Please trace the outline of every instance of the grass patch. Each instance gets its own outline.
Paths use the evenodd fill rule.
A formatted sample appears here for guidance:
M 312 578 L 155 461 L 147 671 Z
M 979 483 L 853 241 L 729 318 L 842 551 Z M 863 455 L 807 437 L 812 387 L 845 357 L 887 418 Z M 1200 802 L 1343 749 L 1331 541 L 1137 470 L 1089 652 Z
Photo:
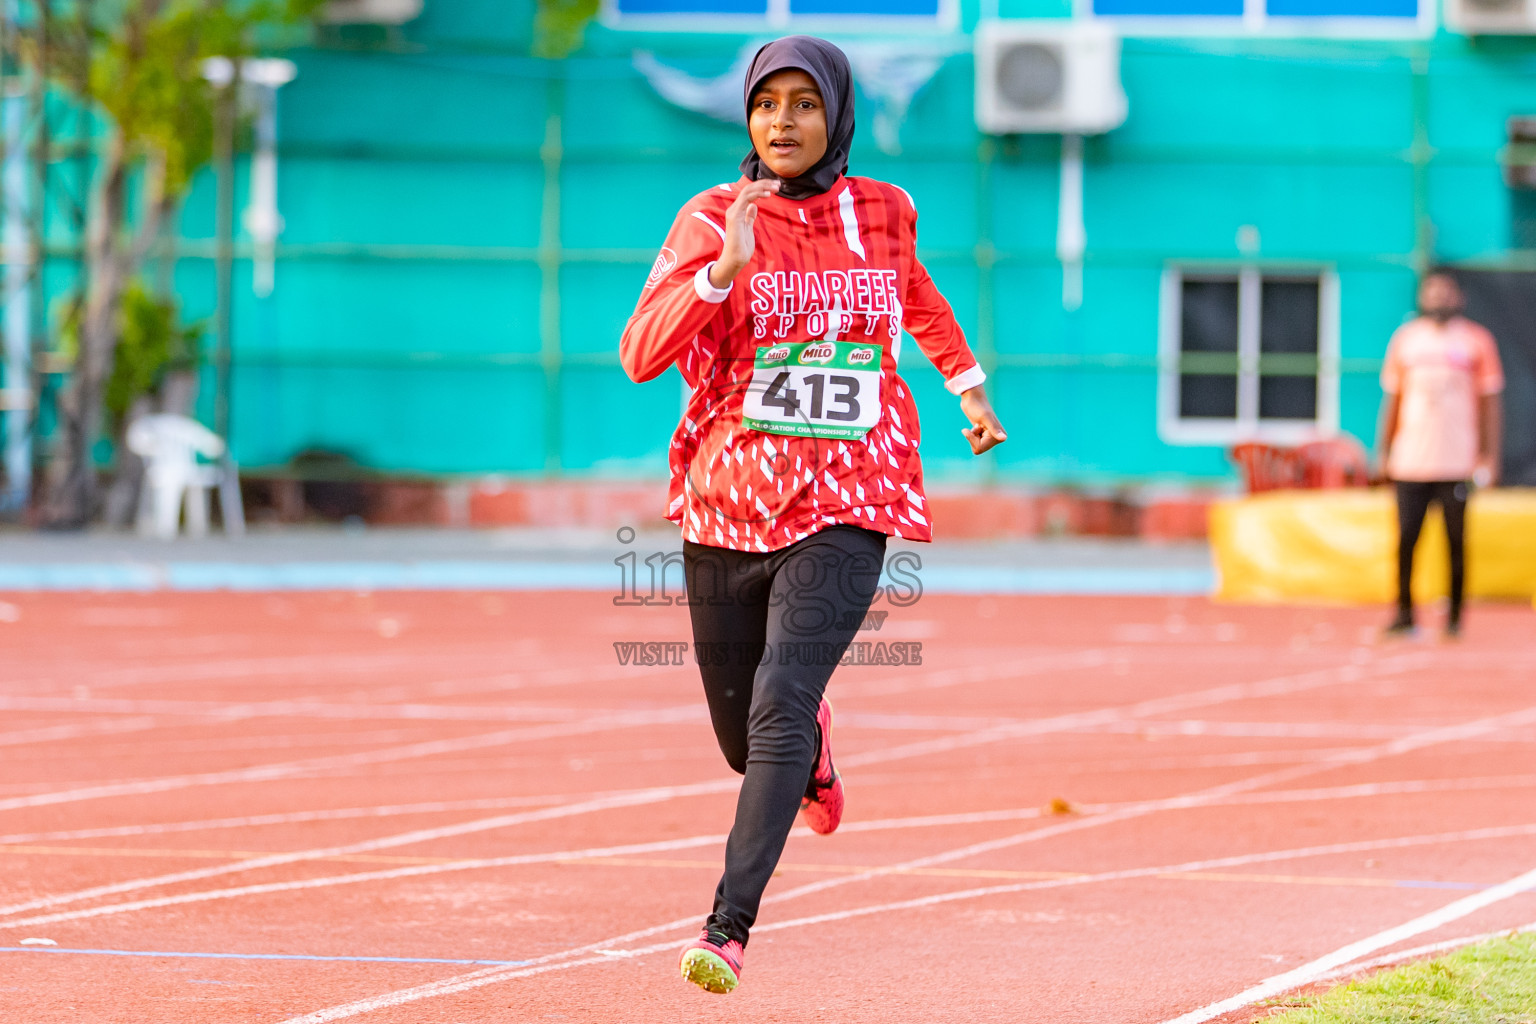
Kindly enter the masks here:
M 1442 957 L 1399 967 L 1313 995 L 1294 996 L 1276 1003 L 1291 1008 L 1259 1019 L 1265 1024 L 1536 1024 L 1536 932 L 1488 940 Z

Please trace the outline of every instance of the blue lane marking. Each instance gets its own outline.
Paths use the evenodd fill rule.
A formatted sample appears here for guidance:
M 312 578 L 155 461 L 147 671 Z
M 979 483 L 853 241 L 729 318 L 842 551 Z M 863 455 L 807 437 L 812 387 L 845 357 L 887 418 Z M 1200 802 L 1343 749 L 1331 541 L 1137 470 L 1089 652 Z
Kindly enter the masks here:
M 283 562 L 266 564 L 221 562 L 0 564 L 0 591 L 93 591 L 116 592 L 180 591 L 465 590 L 587 590 L 620 592 L 620 568 L 610 563 L 578 562 L 425 561 L 421 562 Z M 1137 567 L 1031 568 L 939 565 L 909 571 L 920 580 L 924 593 L 953 594 L 1169 595 L 1204 595 L 1214 590 L 1215 574 L 1210 568 L 1141 568 Z
M 0 952 L 19 952 L 134 957 L 220 959 L 241 960 L 314 961 L 334 962 L 517 966 L 526 965 L 532 961 L 497 960 L 491 959 L 453 959 L 369 956 L 334 956 L 283 954 L 256 954 L 188 952 L 141 951 L 102 949 L 81 949 L 35 946 L 0 947 Z

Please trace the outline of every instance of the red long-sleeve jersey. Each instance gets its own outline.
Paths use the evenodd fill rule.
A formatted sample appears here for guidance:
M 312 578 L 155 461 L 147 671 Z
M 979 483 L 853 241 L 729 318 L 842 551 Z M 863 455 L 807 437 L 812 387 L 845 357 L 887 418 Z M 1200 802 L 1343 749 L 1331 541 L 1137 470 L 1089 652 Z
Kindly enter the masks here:
M 917 448 L 920 432 L 915 402 L 897 372 L 902 328 L 910 333 L 956 395 L 986 379 L 949 308 L 915 255 L 916 211 L 909 196 L 897 186 L 864 178 L 841 178 L 826 193 L 799 201 L 771 195 L 759 203 L 753 258 L 727 289 L 715 289 L 707 277 L 725 239 L 725 214 L 746 179 L 698 194 L 680 210 L 620 341 L 621 360 L 631 379 L 650 380 L 675 362 L 692 391 L 668 453 L 671 471 L 668 518 L 680 524 L 686 539 L 705 545 L 760 552 L 780 549 L 830 524 L 850 524 L 911 540 L 932 539 Z

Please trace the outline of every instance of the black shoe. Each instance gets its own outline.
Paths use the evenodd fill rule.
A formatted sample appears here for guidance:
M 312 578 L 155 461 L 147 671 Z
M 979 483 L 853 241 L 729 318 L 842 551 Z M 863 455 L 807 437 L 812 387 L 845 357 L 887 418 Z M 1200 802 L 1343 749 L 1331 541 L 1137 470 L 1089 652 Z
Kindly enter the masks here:
M 1383 635 L 1388 638 L 1403 638 L 1412 637 L 1417 634 L 1417 629 L 1411 613 L 1399 611 L 1395 618 L 1383 631 Z
M 1461 625 L 1459 620 L 1450 620 L 1445 623 L 1442 636 L 1444 640 L 1453 642 L 1458 641 L 1461 637 Z

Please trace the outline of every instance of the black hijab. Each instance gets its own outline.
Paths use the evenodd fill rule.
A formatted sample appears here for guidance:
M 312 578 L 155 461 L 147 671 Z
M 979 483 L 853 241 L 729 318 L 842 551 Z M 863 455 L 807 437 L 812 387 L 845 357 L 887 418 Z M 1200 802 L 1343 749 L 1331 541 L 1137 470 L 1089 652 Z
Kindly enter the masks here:
M 754 95 L 765 79 L 778 71 L 796 69 L 806 72 L 815 81 L 825 104 L 828 134 L 827 150 L 819 161 L 799 176 L 782 180 L 779 195 L 792 199 L 801 199 L 825 193 L 847 169 L 849 152 L 854 132 L 854 102 L 852 73 L 847 57 L 838 47 L 820 38 L 800 35 L 782 38 L 764 45 L 756 54 L 745 77 L 744 98 L 748 118 L 750 123 Z M 740 169 L 750 180 L 777 179 L 777 175 L 762 162 L 754 147 L 741 162 Z

